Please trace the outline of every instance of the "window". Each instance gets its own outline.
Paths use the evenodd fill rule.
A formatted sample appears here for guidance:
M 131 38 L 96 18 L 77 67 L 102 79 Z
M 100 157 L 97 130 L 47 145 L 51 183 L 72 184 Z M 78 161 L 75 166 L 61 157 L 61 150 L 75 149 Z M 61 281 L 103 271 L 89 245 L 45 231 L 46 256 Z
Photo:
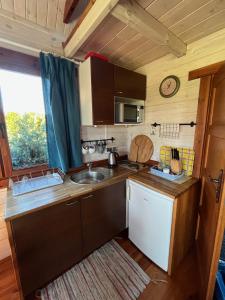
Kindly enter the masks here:
M 41 78 L 38 76 L 0 69 L 0 82 L 1 96 L 3 108 L 10 151 L 13 169 L 29 168 L 38 165 L 47 163 L 47 147 L 46 136 L 45 117 Z

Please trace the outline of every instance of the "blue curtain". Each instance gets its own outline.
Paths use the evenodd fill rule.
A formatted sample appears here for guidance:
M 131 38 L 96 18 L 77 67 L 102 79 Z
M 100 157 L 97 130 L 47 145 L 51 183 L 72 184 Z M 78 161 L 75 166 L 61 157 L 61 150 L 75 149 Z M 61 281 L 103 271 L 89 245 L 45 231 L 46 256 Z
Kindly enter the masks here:
M 71 61 L 48 54 L 40 53 L 40 64 L 44 99 L 46 116 L 47 138 L 49 162 L 49 166 L 61 168 L 66 173 L 70 168 L 79 166 L 82 164 L 82 160 L 80 136 L 80 115 L 79 104 L 78 81 L 78 73 L 77 66 Z

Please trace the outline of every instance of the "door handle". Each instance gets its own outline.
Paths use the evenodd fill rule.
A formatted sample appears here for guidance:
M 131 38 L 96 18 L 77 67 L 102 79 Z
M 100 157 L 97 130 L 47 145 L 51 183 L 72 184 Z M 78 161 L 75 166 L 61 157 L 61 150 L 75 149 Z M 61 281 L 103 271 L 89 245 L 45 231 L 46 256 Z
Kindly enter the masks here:
M 78 204 L 80 202 L 76 200 L 77 201 L 74 201 L 66 203 L 67 206 L 74 206 Z
M 218 178 L 213 178 L 210 176 L 208 176 L 209 181 L 215 184 L 216 184 L 216 202 L 219 202 L 221 190 L 223 181 L 223 177 L 224 171 L 223 169 L 220 169 Z
M 129 202 L 131 198 L 130 195 L 130 186 L 128 182 L 127 189 L 127 198 Z
M 95 195 L 91 194 L 89 195 L 84 197 L 81 199 L 86 199 L 91 198 Z
M 140 109 L 138 107 L 137 112 L 137 121 L 139 121 L 140 117 Z
M 217 184 L 221 181 L 217 178 L 211 178 L 209 175 L 209 179 L 211 183 L 212 182 L 216 184 Z

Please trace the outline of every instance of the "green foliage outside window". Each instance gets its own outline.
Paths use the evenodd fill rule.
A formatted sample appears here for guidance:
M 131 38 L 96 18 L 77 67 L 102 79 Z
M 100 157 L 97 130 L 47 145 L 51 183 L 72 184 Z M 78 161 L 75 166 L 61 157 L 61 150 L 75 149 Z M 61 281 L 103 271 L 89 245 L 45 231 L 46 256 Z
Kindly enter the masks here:
M 13 166 L 14 169 L 24 168 L 46 163 L 47 161 L 47 144 L 46 137 L 45 116 L 43 115 L 30 112 L 30 113 L 19 114 L 14 112 L 10 112 L 5 115 L 6 121 L 7 131 L 9 143 Z

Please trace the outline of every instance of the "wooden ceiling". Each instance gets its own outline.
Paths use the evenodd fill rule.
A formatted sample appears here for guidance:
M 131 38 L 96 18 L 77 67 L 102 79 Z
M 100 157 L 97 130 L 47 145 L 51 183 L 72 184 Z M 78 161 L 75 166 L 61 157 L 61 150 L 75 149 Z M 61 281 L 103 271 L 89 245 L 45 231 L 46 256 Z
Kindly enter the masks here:
M 221 29 L 225 27 L 225 1 L 223 0 L 161 0 L 136 0 L 146 11 L 168 28 L 187 44 L 188 44 Z M 154 44 L 150 39 L 147 39 L 142 35 L 109 14 L 102 23 L 88 39 L 79 50 L 77 56 L 81 58 L 89 51 L 95 51 L 105 55 L 114 63 L 125 66 L 132 69 L 135 69 L 148 63 L 169 53 L 165 47 Z
M 10 42 L 16 43 L 19 45 L 24 45 L 28 47 L 27 52 L 29 52 L 29 47 L 34 49 L 43 50 L 60 54 L 63 54 L 63 49 L 62 44 L 66 39 L 76 24 L 80 15 L 87 4 L 89 0 L 83 0 L 79 2 L 71 18 L 71 22 L 68 24 L 63 23 L 64 8 L 66 0 L 0 0 L 0 46 L 7 45 L 7 40 L 10 48 Z
M 64 6 L 66 0 L 0 0 L 0 47 L 8 44 L 25 45 L 25 49 L 29 52 L 29 48 L 43 50 L 63 54 L 62 42 L 66 40 L 72 29 L 76 24 L 83 9 L 89 0 L 81 0 L 69 24 L 63 24 L 63 18 Z M 225 27 L 225 0 L 136 0 L 141 7 L 183 41 L 188 44 L 221 29 Z M 131 69 L 135 69 L 141 66 L 169 53 L 167 47 L 157 44 L 110 14 L 109 14 L 82 45 L 74 56 L 76 58 L 83 59 L 85 54 L 89 51 L 95 51 L 104 54 L 114 63 L 127 67 Z

